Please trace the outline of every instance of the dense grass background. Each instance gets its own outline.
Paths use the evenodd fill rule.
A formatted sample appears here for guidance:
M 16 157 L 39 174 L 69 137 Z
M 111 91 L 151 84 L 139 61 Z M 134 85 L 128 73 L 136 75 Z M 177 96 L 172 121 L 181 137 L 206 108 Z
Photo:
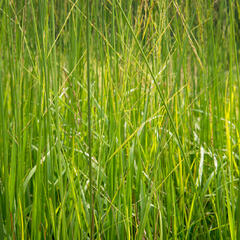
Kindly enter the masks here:
M 197 1 L 157 0 L 97 0 L 93 1 L 73 0 L 0 0 L 0 203 L 0 239 L 90 239 L 117 239 L 240 239 L 240 194 L 239 190 L 240 144 L 239 98 L 240 6 L 238 0 Z

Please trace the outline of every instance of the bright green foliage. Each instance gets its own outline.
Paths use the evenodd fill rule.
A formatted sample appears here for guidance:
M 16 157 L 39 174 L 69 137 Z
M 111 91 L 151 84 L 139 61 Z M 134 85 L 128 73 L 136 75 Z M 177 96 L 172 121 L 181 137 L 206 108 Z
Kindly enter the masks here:
M 211 1 L 207 0 L 180 1 L 176 0 L 88 0 L 0 0 L 0 223 L 0 239 L 137 239 L 163 240 L 168 239 L 240 239 L 240 168 L 240 73 L 239 69 L 240 37 L 240 5 L 238 0 Z

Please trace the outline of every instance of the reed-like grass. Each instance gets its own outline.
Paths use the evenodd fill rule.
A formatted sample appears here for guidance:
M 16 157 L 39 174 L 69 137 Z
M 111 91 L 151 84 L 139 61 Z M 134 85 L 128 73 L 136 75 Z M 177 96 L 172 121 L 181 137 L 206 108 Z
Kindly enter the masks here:
M 222 1 L 130 0 L 91 1 L 73 0 L 58 1 L 54 0 L 26 0 L 12 1 L 1 0 L 0 5 L 0 218 L 0 239 L 119 239 L 240 239 L 240 211 L 239 176 L 240 156 L 239 89 L 240 79 L 239 64 L 240 40 L 239 35 L 240 17 L 240 6 L 237 0 Z

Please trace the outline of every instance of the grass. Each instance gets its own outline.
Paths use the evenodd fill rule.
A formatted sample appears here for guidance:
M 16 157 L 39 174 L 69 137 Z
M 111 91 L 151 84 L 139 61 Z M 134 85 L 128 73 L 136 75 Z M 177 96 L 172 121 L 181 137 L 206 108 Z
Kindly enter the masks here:
M 4 239 L 203 239 L 240 239 L 239 155 L 240 151 L 239 97 L 240 7 L 238 1 L 156 1 L 121 1 L 41 0 L 37 2 L 33 0 L 7 1 L 1 0 L 0 7 L 0 125 L 0 235 Z

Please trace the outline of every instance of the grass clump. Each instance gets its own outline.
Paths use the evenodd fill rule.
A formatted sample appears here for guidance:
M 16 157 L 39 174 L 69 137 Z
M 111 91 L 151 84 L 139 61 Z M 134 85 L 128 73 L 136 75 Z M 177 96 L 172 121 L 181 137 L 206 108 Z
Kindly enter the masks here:
M 4 1 L 0 1 L 0 17 L 2 25 L 0 29 L 0 221 L 0 235 L 4 239 L 240 239 L 239 154 L 240 150 L 239 121 L 239 34 L 240 14 L 238 1 L 126 1 L 113 0 L 109 1 L 60 1 L 50 0 L 37 2 L 33 0 Z

